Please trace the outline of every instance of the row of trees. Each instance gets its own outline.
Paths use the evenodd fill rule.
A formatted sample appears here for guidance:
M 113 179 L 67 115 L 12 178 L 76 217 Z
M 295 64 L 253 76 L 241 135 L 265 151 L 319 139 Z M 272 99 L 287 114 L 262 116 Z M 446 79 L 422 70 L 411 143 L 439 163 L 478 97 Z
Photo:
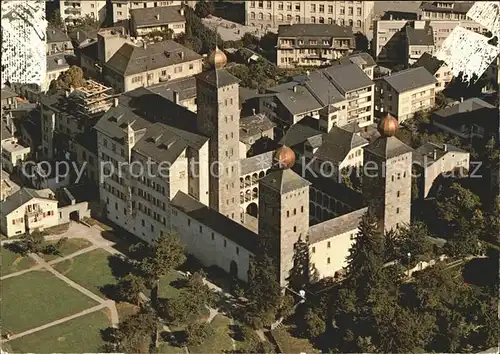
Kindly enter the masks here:
M 61 250 L 67 242 L 67 237 L 60 238 L 57 242 L 53 243 L 49 243 L 45 242 L 43 234 L 37 231 L 36 231 L 22 237 L 19 241 L 6 245 L 6 248 L 10 249 L 13 252 L 21 254 L 22 256 L 26 256 L 31 253 L 51 255 L 62 256 Z

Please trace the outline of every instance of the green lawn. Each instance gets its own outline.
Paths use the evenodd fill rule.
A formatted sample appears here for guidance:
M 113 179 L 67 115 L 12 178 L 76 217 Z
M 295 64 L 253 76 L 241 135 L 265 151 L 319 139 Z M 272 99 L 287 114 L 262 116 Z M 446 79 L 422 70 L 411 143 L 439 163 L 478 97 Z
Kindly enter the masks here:
M 159 292 L 159 297 L 163 298 L 167 298 L 169 299 L 178 296 L 182 290 L 175 287 L 170 284 L 175 281 L 184 279 L 184 277 L 175 270 L 160 279 Z
M 10 348 L 10 352 L 39 353 L 97 353 L 103 343 L 100 334 L 100 330 L 109 327 L 111 324 L 106 314 L 102 311 L 97 311 L 92 313 L 66 322 L 20 338 L 6 343 Z
M 158 352 L 158 353 L 167 354 L 185 354 L 185 349 L 180 347 L 178 347 L 171 345 L 167 342 L 162 342 L 160 345 Z
M 92 245 L 92 243 L 85 239 L 67 239 L 63 245 L 60 250 L 62 255 L 62 257 L 67 256 L 82 249 L 86 248 Z M 51 261 L 60 257 L 56 255 L 41 255 L 47 261 Z M 45 244 L 54 244 L 58 241 L 50 241 Z
M 1 267 L 0 272 L 1 276 L 2 276 L 22 270 L 30 268 L 34 263 L 32 259 L 28 257 L 24 257 L 7 249 L 3 247 L 1 249 Z
M 114 284 L 118 281 L 113 275 L 108 263 L 109 253 L 101 249 L 97 249 L 92 251 L 64 261 L 55 264 L 54 268 L 72 280 L 83 286 L 97 295 L 105 298 L 105 295 L 101 291 L 101 287 L 110 284 Z
M 280 350 L 284 353 L 290 354 L 307 353 L 319 353 L 319 351 L 313 348 L 312 344 L 306 339 L 298 338 L 292 336 L 287 328 L 279 328 L 272 331 L 272 334 L 278 344 Z
M 233 350 L 232 344 L 232 340 L 230 336 L 230 331 L 229 326 L 230 322 L 229 318 L 221 315 L 217 315 L 209 325 L 214 329 L 214 335 L 206 339 L 202 345 L 189 347 L 190 353 L 221 353 Z
M 2 327 L 2 331 L 9 331 L 12 333 L 17 333 L 54 321 L 63 317 L 71 315 L 96 305 L 96 302 L 63 282 L 47 271 L 32 271 L 21 275 L 7 279 L 2 281 L 2 297 L 1 301 Z

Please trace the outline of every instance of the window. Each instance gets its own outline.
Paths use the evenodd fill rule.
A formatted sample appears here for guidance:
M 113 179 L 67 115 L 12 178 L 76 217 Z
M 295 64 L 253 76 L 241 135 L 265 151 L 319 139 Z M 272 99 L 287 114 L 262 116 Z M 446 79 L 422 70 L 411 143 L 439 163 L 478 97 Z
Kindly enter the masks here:
M 286 213 L 287 218 L 288 217 L 290 216 L 290 212 L 288 210 Z
M 296 23 L 300 23 L 300 16 L 298 15 L 295 16 L 295 21 Z
M 356 23 L 356 25 L 359 29 L 362 25 L 362 24 L 361 20 L 357 20 Z
M 316 5 L 315 4 L 311 4 L 311 12 L 315 12 L 316 10 Z
M 334 20 L 332 18 L 328 18 L 328 24 L 335 24 Z
M 316 23 L 316 19 L 313 15 L 311 18 L 311 23 Z
M 295 226 L 294 225 L 293 231 L 296 232 L 297 231 L 297 227 Z
M 236 254 L 239 255 L 239 247 L 236 247 Z
M 354 8 L 350 7 L 348 9 L 348 15 L 353 15 L 353 9 Z
M 224 239 L 224 247 L 228 246 L 227 245 L 227 240 Z
M 263 18 L 263 14 L 261 13 L 258 14 L 258 19 L 262 20 Z
M 286 10 L 289 11 L 293 10 L 292 9 L 292 4 L 291 2 L 287 2 L 286 6 Z
M 319 5 L 319 11 L 320 13 L 324 13 L 324 9 L 325 11 L 324 6 L 325 5 Z
M 398 206 L 396 209 L 396 213 L 399 214 L 400 209 Z
M 391 181 L 394 182 L 394 175 L 391 176 Z
M 143 218 L 141 221 L 141 225 L 144 227 L 145 226 L 145 222 Z
M 331 248 L 331 243 L 329 240 L 327 243 L 327 248 Z
M 191 222 L 191 220 L 190 219 L 186 220 L 188 221 L 188 226 L 190 226 Z
M 295 11 L 300 11 L 300 3 L 295 3 Z
M 346 8 L 342 7 L 340 9 L 340 14 L 343 15 L 345 14 L 345 9 Z
M 292 18 L 292 16 L 293 15 L 289 14 L 287 16 L 287 22 L 291 22 Z
M 400 197 L 400 191 L 397 191 L 397 197 Z
M 279 2 L 278 4 L 278 8 L 279 10 L 283 10 L 283 2 Z
M 355 236 L 354 232 L 353 234 L 352 232 L 350 235 L 350 240 L 354 240 Z
M 253 19 L 255 19 L 255 13 L 253 12 L 250 13 L 250 18 Z
M 251 8 L 255 8 L 255 1 L 250 1 L 250 6 Z
M 258 6 L 259 8 L 263 8 L 263 1 L 258 1 Z
M 293 215 L 296 215 L 296 208 L 294 208 L 293 213 Z
M 189 64 L 189 70 L 192 70 L 194 68 L 194 64 L 190 63 L 192 64 Z
M 324 24 L 325 22 L 324 17 L 320 17 L 319 19 L 319 23 Z
M 271 1 L 267 1 L 266 4 L 267 9 L 271 9 L 272 7 L 272 2 Z
M 203 231 L 202 226 L 199 226 L 199 232 L 202 233 L 203 233 Z
M 328 13 L 331 13 L 329 14 L 333 13 L 333 5 L 328 5 Z
M 313 246 L 311 250 L 312 253 L 315 253 L 315 247 Z
M 303 214 L 304 210 L 304 206 L 301 206 L 301 211 Z
M 328 257 L 327 260 L 327 264 L 330 264 L 330 257 Z
M 215 237 L 213 231 L 211 234 L 211 238 L 213 241 Z
M 362 12 L 362 9 L 359 7 L 357 7 L 356 11 L 358 16 L 361 16 Z

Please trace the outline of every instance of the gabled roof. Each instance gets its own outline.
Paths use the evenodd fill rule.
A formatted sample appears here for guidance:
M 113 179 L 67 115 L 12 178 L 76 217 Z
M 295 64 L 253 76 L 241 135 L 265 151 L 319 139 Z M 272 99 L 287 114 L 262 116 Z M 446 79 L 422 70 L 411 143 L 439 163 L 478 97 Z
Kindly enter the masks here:
M 469 153 L 453 145 L 449 144 L 436 144 L 429 142 L 424 144 L 418 148 L 413 152 L 413 161 L 419 161 L 421 166 L 423 166 L 424 160 L 425 156 L 428 163 L 432 161 L 438 161 L 442 157 L 447 154 L 452 152 Z M 434 159 L 434 152 L 436 152 L 436 159 Z
M 357 134 L 350 132 L 338 127 L 333 127 L 329 133 L 323 135 L 322 144 L 313 155 L 325 161 L 330 161 L 340 163 L 347 157 L 352 149 L 362 146 L 367 145 L 368 141 Z
M 427 71 L 433 75 L 435 75 L 438 70 L 444 65 L 446 65 L 444 61 L 438 59 L 427 52 L 424 52 L 414 65 L 414 67 L 424 67 Z
M 362 88 L 367 86 L 371 86 L 373 82 L 364 72 L 358 65 L 354 64 L 348 64 L 344 65 L 332 66 L 324 69 L 325 73 L 331 78 L 338 89 L 344 94 L 350 91 Z
M 151 70 L 167 67 L 173 65 L 197 60 L 202 58 L 199 54 L 171 40 L 158 42 L 144 46 L 138 46 L 128 43 L 124 43 L 121 47 L 108 61 L 105 65 L 120 75 L 127 76 L 136 74 Z
M 380 80 L 384 80 L 395 90 L 400 93 L 412 90 L 421 87 L 435 84 L 437 81 L 432 74 L 422 67 L 417 67 L 400 71 L 390 75 L 382 77 Z
M 365 150 L 371 153 L 384 159 L 389 159 L 403 154 L 408 153 L 414 150 L 394 136 L 391 137 L 380 137 L 368 145 L 364 147 Z
M 64 53 L 57 53 L 59 54 L 47 55 L 46 57 L 47 69 L 46 67 L 47 73 L 48 73 L 52 71 L 56 71 L 68 68 L 70 67 L 67 61 L 66 56 Z
M 299 175 L 290 169 L 279 169 L 271 172 L 260 180 L 261 184 L 280 193 L 281 194 L 285 194 L 292 191 L 309 186 L 311 183 L 304 179 Z
M 64 42 L 71 41 L 69 37 L 65 32 L 58 28 L 50 26 L 48 26 L 46 32 L 47 43 L 53 43 Z
M 323 241 L 350 231 L 357 229 L 363 216 L 367 211 L 366 207 L 354 211 L 334 218 L 312 226 L 309 228 L 308 235 L 308 240 L 310 244 L 312 244 Z
M 22 188 L 16 192 L 5 199 L 2 203 L 0 210 L 3 215 L 7 215 L 11 212 L 22 206 L 24 204 L 35 198 L 47 199 L 53 201 L 57 203 L 54 192 L 50 189 L 45 189 L 39 190 L 28 188 Z
M 423 1 L 419 8 L 423 11 L 437 12 L 456 13 L 466 14 L 470 9 L 474 3 L 473 1 Z M 438 6 L 438 3 L 452 3 L 452 8 Z
M 421 28 L 416 28 L 409 26 L 406 27 L 406 31 L 407 41 L 408 45 L 423 45 L 430 46 L 434 45 L 434 37 L 432 27 L 426 25 L 425 28 L 419 29 Z
M 153 7 L 133 9 L 130 10 L 130 13 L 132 20 L 138 28 L 144 27 L 148 27 L 159 26 L 168 24 L 172 23 L 185 22 L 185 18 L 181 14 L 181 5 L 177 6 L 167 6 Z
M 1 100 L 5 100 L 11 98 L 18 97 L 19 95 L 12 89 L 8 86 L 3 86 L 5 87 L 1 88 Z
M 249 230 L 245 227 L 213 209 L 208 207 L 192 197 L 180 191 L 179 191 L 171 201 L 170 204 L 195 220 L 217 232 L 244 248 L 250 252 L 255 254 L 258 235 Z M 210 237 L 209 233 L 206 233 L 205 237 Z
M 349 55 L 340 59 L 341 64 L 347 64 L 352 63 L 357 65 L 362 68 L 373 66 L 377 65 L 375 61 L 371 55 L 367 53 L 363 52 L 359 53 L 357 53 Z
M 342 26 L 330 24 L 295 24 L 291 25 L 280 25 L 278 28 L 278 37 L 326 37 L 347 38 L 351 38 L 353 35 L 352 28 L 347 26 Z
M 434 115 L 443 118 L 452 116 L 457 114 L 464 113 L 473 112 L 484 108 L 493 109 L 496 107 L 476 97 L 467 99 L 461 102 L 434 112 Z

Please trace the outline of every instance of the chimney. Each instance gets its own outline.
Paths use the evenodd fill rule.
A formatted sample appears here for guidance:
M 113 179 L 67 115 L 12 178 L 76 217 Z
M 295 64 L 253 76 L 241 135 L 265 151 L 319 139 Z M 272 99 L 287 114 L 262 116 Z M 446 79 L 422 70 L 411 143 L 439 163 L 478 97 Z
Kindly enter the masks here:
M 65 97 L 69 97 L 70 91 L 66 90 L 65 93 Z
M 80 32 L 78 29 L 76 32 L 76 39 L 79 40 L 80 38 Z
M 146 49 L 147 49 L 147 45 L 146 41 L 143 41 L 143 48 Z
M 255 115 L 256 113 L 256 111 L 254 107 L 252 110 L 252 114 Z
M 447 144 L 443 144 L 443 151 L 446 152 L 448 151 Z
M 182 61 L 184 58 L 184 53 L 182 50 L 180 53 L 179 51 L 179 56 Z
M 173 91 L 173 101 L 177 104 L 179 105 L 180 104 L 179 93 L 177 91 Z
M 155 18 L 157 21 L 160 19 L 160 15 L 158 14 L 157 15 L 156 13 Z
M 463 103 L 464 99 L 463 97 L 460 97 L 460 102 Z
M 72 86 L 70 86 L 69 92 L 72 93 L 74 91 L 74 87 Z
M 115 97 L 113 102 L 113 106 L 116 107 L 119 105 L 119 98 L 117 97 Z
M 437 151 L 435 148 L 433 151 L 433 160 L 436 160 L 437 158 Z
M 293 92 L 297 92 L 297 85 L 296 85 L 294 86 L 293 87 Z
M 181 16 L 184 16 L 185 15 L 184 8 L 181 8 L 180 11 Z
M 309 76 L 310 75 L 310 71 L 308 69 L 306 72 L 306 76 Z
M 58 65 L 63 65 L 64 62 L 63 59 L 58 59 L 57 62 Z
M 390 14 L 390 18 L 388 19 L 393 20 L 393 16 L 394 15 Z

